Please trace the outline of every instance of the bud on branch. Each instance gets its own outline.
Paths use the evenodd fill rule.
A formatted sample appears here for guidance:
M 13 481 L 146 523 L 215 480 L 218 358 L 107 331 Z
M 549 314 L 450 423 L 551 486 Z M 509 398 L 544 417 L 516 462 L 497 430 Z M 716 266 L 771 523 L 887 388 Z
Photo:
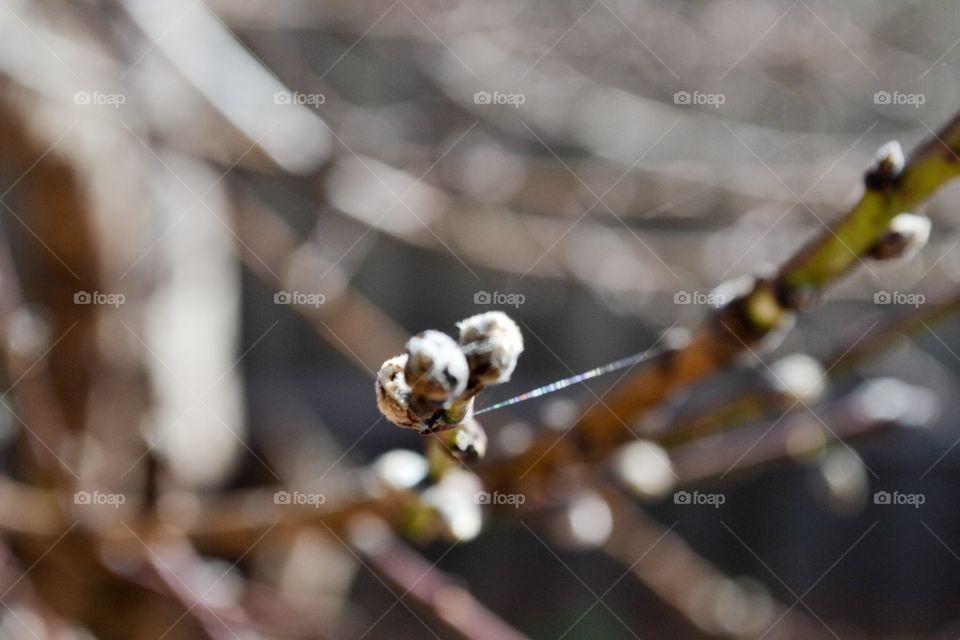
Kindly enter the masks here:
M 472 415 L 474 397 L 486 386 L 508 381 L 523 350 L 523 340 L 518 325 L 503 312 L 493 311 L 476 315 L 457 323 L 460 333 L 459 342 L 439 331 L 427 330 L 410 338 L 406 345 L 406 353 L 386 360 L 381 367 L 376 383 L 378 407 L 385 417 L 400 427 L 416 429 L 422 436 L 456 430 L 442 439 L 453 455 L 461 459 L 481 458 L 486 448 L 486 435 Z

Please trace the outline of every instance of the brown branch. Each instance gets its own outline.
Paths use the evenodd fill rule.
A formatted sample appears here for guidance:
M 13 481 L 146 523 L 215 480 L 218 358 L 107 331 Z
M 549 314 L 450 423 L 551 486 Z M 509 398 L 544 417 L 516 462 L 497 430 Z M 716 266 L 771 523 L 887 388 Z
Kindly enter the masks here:
M 750 594 L 694 551 L 679 535 L 657 523 L 618 491 L 608 490 L 605 495 L 614 517 L 613 533 L 602 547 L 605 553 L 627 567 L 634 576 L 672 607 L 707 633 L 717 636 L 735 638 L 759 638 L 775 625 L 778 632 L 772 636 L 782 640 L 825 640 L 833 637 L 822 625 L 797 611 L 774 602 L 769 608 L 750 605 Z M 728 615 L 731 594 L 752 614 L 749 620 L 740 622 L 742 629 L 731 629 Z M 729 607 L 718 607 L 721 592 Z
M 402 353 L 407 336 L 390 317 L 363 295 L 344 282 L 344 275 L 338 265 L 327 260 L 314 242 L 299 239 L 292 228 L 277 214 L 243 188 L 234 191 L 237 201 L 236 232 L 243 244 L 236 248 L 243 263 L 251 273 L 273 290 L 300 290 L 325 294 L 325 301 L 318 306 L 296 304 L 290 306 L 312 325 L 320 337 L 368 374 L 374 376 L 386 354 Z M 308 276 L 296 281 L 287 276 L 292 256 L 300 255 L 302 263 L 315 267 Z
M 379 542 L 375 550 L 368 551 L 365 555 L 374 569 L 401 590 L 403 596 L 415 601 L 417 607 L 427 611 L 465 640 L 525 640 L 525 636 L 505 622 L 474 597 L 469 591 L 407 546 L 399 539 L 391 535 L 387 540 Z
M 789 328 L 794 313 L 814 305 L 820 293 L 859 264 L 886 231 L 889 221 L 899 213 L 912 210 L 960 173 L 960 113 L 936 135 L 917 148 L 901 172 L 884 162 L 868 174 L 868 187 L 857 204 L 846 214 L 786 262 L 772 279 L 758 278 L 748 290 L 737 296 L 708 317 L 684 345 L 664 351 L 644 364 L 605 399 L 588 410 L 576 424 L 573 439 L 556 433 L 546 433 L 522 455 L 485 469 L 493 487 L 503 488 L 514 487 L 522 474 L 530 478 L 546 475 L 573 459 L 601 459 L 614 447 L 632 437 L 628 425 L 675 392 L 726 367 L 745 354 L 762 347 L 765 340 Z
M 825 361 L 825 366 L 830 370 L 843 370 L 887 348 L 894 342 L 904 336 L 921 330 L 925 324 L 935 324 L 960 312 L 960 292 L 953 295 L 882 321 L 870 335 L 859 341 L 855 340 L 840 345 Z
M 819 418 L 802 414 L 776 422 L 744 427 L 723 433 L 708 446 L 696 442 L 671 449 L 668 454 L 679 486 L 688 485 L 744 472 L 751 469 L 764 468 L 777 463 L 809 459 L 832 442 L 848 441 L 874 434 L 882 430 L 902 426 L 897 420 L 866 414 L 856 406 L 856 395 L 851 399 L 841 402 L 824 412 Z

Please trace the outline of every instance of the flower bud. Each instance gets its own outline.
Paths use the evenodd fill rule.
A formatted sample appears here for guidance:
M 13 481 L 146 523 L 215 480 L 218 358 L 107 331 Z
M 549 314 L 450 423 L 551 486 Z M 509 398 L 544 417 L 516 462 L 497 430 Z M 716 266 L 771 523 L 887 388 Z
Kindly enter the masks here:
M 481 531 L 483 520 L 479 497 L 482 493 L 482 487 L 475 473 L 458 468 L 453 468 L 443 475 L 438 483 L 425 490 L 422 496 L 422 503 L 434 512 L 447 538 L 457 541 L 467 541 L 476 537 Z
M 518 325 L 504 313 L 499 311 L 492 311 L 473 316 L 457 323 L 460 333 L 460 344 L 469 364 L 471 385 L 482 384 L 495 384 L 507 381 L 516 367 L 519 356 L 523 350 L 523 339 Z
M 406 345 L 408 357 L 405 368 L 405 378 L 411 389 L 411 405 L 417 412 L 449 408 L 453 402 L 465 391 L 470 373 L 466 358 L 455 341 L 449 336 L 439 331 L 427 330 L 411 338 Z
M 470 415 L 460 423 L 456 429 L 445 432 L 440 436 L 449 455 L 462 462 L 471 463 L 482 459 L 485 455 L 488 441 L 486 433 L 481 424 Z
M 636 440 L 621 447 L 613 456 L 613 470 L 617 477 L 639 496 L 646 498 L 658 498 L 668 493 L 674 488 L 677 478 L 670 457 L 660 445 L 650 441 Z
M 900 144 L 895 141 L 890 141 L 881 146 L 874 158 L 874 164 L 867 172 L 865 176 L 865 182 L 868 189 L 881 190 L 891 185 L 898 180 L 905 166 L 905 158 Z
M 781 358 L 770 365 L 764 374 L 770 385 L 782 393 L 801 402 L 809 405 L 819 401 L 826 389 L 826 374 L 822 364 L 815 359 L 805 354 L 795 353 Z
M 929 427 L 941 414 L 942 404 L 936 394 L 926 388 L 915 386 L 894 378 L 876 378 L 865 382 L 855 390 L 851 400 L 855 413 L 865 420 L 894 423 L 908 427 Z
M 426 479 L 429 473 L 429 463 L 423 455 L 412 451 L 401 449 L 394 449 L 383 454 L 375 460 L 371 467 L 374 476 L 379 483 L 395 491 L 411 490 Z
M 909 213 L 901 213 L 892 219 L 887 230 L 880 238 L 868 254 L 875 259 L 882 260 L 899 259 L 905 261 L 911 259 L 928 241 L 931 229 L 931 222 L 926 216 Z
M 400 427 L 411 428 L 419 430 L 422 426 L 421 420 L 417 416 L 410 408 L 410 401 L 411 389 L 406 382 L 404 370 L 408 357 L 406 353 L 392 358 L 384 362 L 380 369 L 375 384 L 378 408 L 387 419 Z

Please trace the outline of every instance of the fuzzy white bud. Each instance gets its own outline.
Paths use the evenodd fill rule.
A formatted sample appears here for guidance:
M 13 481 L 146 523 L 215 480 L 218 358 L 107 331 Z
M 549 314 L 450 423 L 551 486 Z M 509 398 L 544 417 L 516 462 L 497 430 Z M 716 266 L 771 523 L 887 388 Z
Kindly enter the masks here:
M 471 383 L 494 384 L 508 381 L 517 364 L 518 359 L 524 348 L 522 335 L 517 324 L 504 313 L 499 311 L 492 311 L 473 316 L 457 323 L 460 333 L 460 344 L 467 358 L 471 374 Z
M 765 376 L 773 387 L 785 394 L 807 404 L 811 404 L 818 401 L 826 389 L 825 372 L 821 363 L 815 359 L 805 354 L 796 353 L 784 357 L 773 363 L 765 373 Z
M 398 491 L 413 489 L 429 475 L 429 463 L 425 457 L 415 452 L 402 449 L 394 449 L 383 454 L 371 465 L 375 476 L 383 485 Z
M 880 260 L 896 259 L 904 261 L 913 258 L 928 241 L 931 229 L 931 221 L 926 216 L 909 213 L 901 213 L 892 219 L 886 232 L 881 237 L 871 251 L 871 256 Z
M 674 488 L 677 477 L 670 458 L 666 451 L 659 445 L 651 441 L 637 440 L 622 446 L 616 453 L 613 459 L 613 470 L 620 480 L 639 496 L 647 498 L 658 498 L 668 493 Z
M 855 411 L 864 418 L 873 421 L 884 421 L 898 423 L 904 426 L 920 427 L 929 426 L 940 414 L 942 405 L 938 397 L 928 389 L 912 385 L 894 378 L 876 378 L 863 383 L 854 393 L 852 402 Z
M 411 403 L 415 409 L 424 408 L 446 409 L 465 391 L 470 374 L 467 360 L 456 341 L 449 336 L 439 331 L 427 330 L 411 338 L 406 345 L 408 356 L 405 369 L 405 378 L 411 389 Z
M 876 170 L 884 174 L 892 177 L 898 175 L 902 172 L 905 165 L 905 157 L 901 145 L 896 141 L 889 141 L 881 146 L 874 157 L 874 161 Z
M 457 468 L 452 468 L 443 475 L 439 482 L 424 491 L 421 498 L 423 504 L 434 509 L 448 537 L 458 541 L 467 541 L 476 537 L 481 531 L 483 520 L 481 505 L 482 485 L 474 473 Z
M 450 454 L 457 459 L 464 462 L 473 462 L 481 459 L 485 456 L 488 438 L 485 431 L 478 421 L 470 415 L 459 424 L 457 429 L 446 433 L 444 440 Z
M 375 384 L 378 408 L 387 419 L 401 427 L 419 429 L 423 426 L 421 421 L 410 408 L 410 398 L 411 390 L 406 381 L 404 371 L 408 357 L 406 353 L 386 360 L 381 367 Z

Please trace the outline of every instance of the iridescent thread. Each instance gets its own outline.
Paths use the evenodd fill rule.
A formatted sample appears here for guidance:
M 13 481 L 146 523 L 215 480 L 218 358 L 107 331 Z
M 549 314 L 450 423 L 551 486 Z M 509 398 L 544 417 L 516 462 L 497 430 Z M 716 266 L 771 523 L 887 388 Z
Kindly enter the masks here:
M 609 373 L 635 365 L 647 359 L 650 355 L 650 349 L 609 363 L 582 373 L 539 387 L 517 396 L 474 412 L 475 416 L 513 405 L 558 391 L 578 383 Z

